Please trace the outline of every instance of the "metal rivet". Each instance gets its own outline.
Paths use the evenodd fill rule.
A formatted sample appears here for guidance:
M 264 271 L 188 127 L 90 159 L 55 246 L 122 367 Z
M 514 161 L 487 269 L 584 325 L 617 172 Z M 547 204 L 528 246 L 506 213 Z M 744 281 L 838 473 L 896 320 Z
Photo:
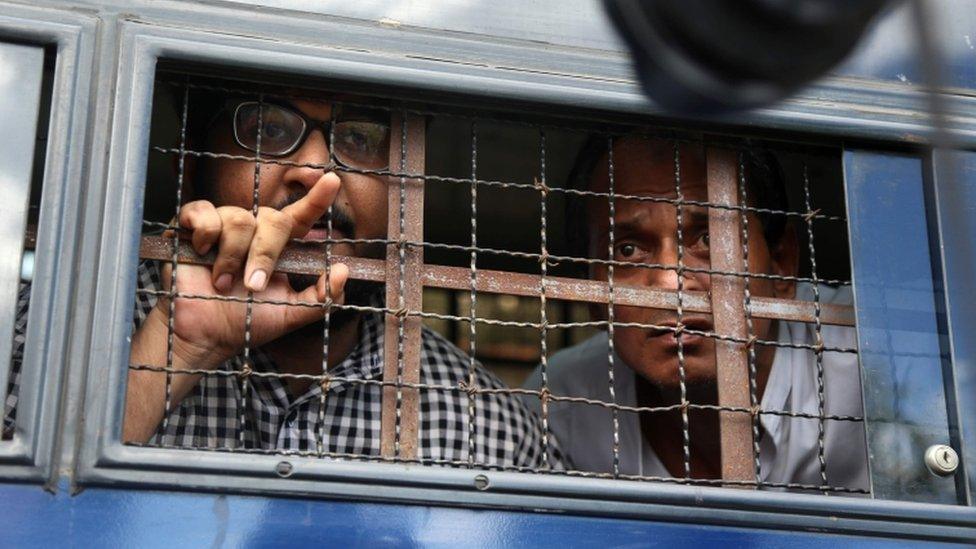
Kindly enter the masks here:
M 940 444 L 930 446 L 926 451 L 924 458 L 927 466 L 932 473 L 941 476 L 947 476 L 953 474 L 959 466 L 959 456 L 951 446 Z
M 487 476 L 482 474 L 478 474 L 474 479 L 474 483 L 475 487 L 479 490 L 488 490 L 490 482 Z
M 293 470 L 293 466 L 290 462 L 284 461 L 280 461 L 276 466 L 275 470 L 278 475 L 283 478 L 287 478 L 292 474 Z

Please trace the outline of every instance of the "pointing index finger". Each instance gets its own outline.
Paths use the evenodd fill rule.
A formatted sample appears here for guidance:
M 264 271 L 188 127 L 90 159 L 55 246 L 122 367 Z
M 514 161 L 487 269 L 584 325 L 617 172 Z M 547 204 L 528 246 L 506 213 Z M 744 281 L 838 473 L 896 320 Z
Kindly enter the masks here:
M 321 218 L 332 204 L 339 190 L 340 182 L 338 175 L 333 172 L 329 172 L 322 175 L 315 184 L 311 187 L 306 195 L 299 200 L 285 207 L 281 211 L 291 216 L 295 222 L 291 234 L 291 238 L 301 238 L 309 231 L 313 224 Z

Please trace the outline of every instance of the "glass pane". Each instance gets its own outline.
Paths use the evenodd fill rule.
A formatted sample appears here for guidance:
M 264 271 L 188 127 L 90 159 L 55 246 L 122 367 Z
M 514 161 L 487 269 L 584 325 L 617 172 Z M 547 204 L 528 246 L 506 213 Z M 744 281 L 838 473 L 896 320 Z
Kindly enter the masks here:
M 957 502 L 953 479 L 934 476 L 925 466 L 923 456 L 929 445 L 949 443 L 943 375 L 943 352 L 937 314 L 935 286 L 925 210 L 921 160 L 916 157 L 860 151 L 845 151 L 844 159 L 848 198 L 853 269 L 869 454 L 874 496 L 878 498 L 949 503 Z
M 955 409 L 958 432 L 952 434 L 960 441 L 962 461 L 968 478 L 969 504 L 974 505 L 973 497 L 976 492 L 976 429 L 976 341 L 972 336 L 976 327 L 976 267 L 976 217 L 973 212 L 976 205 L 976 153 L 964 150 L 936 155 L 935 202 L 939 219 L 939 234 L 943 258 L 943 271 L 945 279 L 947 326 L 949 330 L 952 351 Z
M 0 141 L 0 203 L 0 257 L 5 258 L 0 263 L 0 387 L 4 388 L 5 400 L 2 439 L 11 439 L 15 434 L 16 412 L 20 395 L 19 381 L 26 326 L 26 299 L 29 294 L 29 284 L 21 282 L 22 259 L 25 228 L 28 216 L 41 95 L 44 54 L 43 48 L 0 43 L 0 118 L 3 122 L 4 134 Z M 33 253 L 28 258 L 32 265 Z

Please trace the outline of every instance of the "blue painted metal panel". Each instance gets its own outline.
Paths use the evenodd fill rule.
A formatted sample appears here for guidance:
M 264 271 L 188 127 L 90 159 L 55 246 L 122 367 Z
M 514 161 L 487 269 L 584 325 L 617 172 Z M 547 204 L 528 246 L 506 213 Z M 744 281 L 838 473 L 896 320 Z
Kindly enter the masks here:
M 859 347 L 873 494 L 881 499 L 957 503 L 957 494 L 952 478 L 938 478 L 927 470 L 922 456 L 929 445 L 949 443 L 949 436 L 944 382 L 942 371 L 944 358 L 938 313 L 936 286 L 941 287 L 941 280 L 933 280 L 933 258 L 930 250 L 921 158 L 863 151 L 845 151 L 844 158 Z
M 0 496 L 4 509 L 0 516 L 0 546 L 19 547 L 75 546 L 94 547 L 219 547 L 318 546 L 324 543 L 360 547 L 447 546 L 510 547 L 607 546 L 671 547 L 676 546 L 829 548 L 855 543 L 860 547 L 918 547 L 918 541 L 710 526 L 499 511 L 225 495 L 90 488 L 73 497 L 62 491 L 52 495 L 38 487 L 23 485 L 0 485 Z M 954 547 L 950 544 L 931 544 L 940 547 Z
M 839 75 L 860 77 L 913 84 L 923 84 L 924 74 L 917 55 L 917 40 L 909 2 L 903 2 L 879 21 L 865 38 L 850 59 L 832 72 Z M 939 47 L 945 67 L 943 72 L 948 86 L 960 88 L 976 88 L 976 0 L 938 0 L 925 2 L 931 12 Z
M 442 0 L 438 2 L 391 2 L 380 0 L 366 0 L 359 2 L 309 2 L 298 0 L 232 0 L 236 3 L 341 16 L 370 21 L 383 21 L 390 25 L 403 25 L 514 40 L 531 40 L 560 46 L 610 52 L 625 52 L 626 48 L 610 21 L 601 3 L 588 0 L 533 1 L 503 0 L 488 2 L 477 0 Z M 915 31 L 908 2 L 893 2 L 893 8 L 878 19 L 849 59 L 834 70 L 833 74 L 912 84 L 921 84 L 924 78 L 916 56 Z M 937 0 L 927 2 L 937 25 L 936 34 L 947 65 L 945 72 L 951 87 L 976 88 L 976 0 Z
M 933 235 L 938 241 L 941 254 L 944 283 L 946 326 L 949 333 L 954 383 L 954 397 L 958 420 L 956 437 L 962 449 L 962 456 L 969 483 L 969 505 L 976 505 L 976 340 L 973 336 L 976 332 L 976 153 L 955 151 L 950 153 L 937 153 L 933 185 L 934 213 L 938 218 L 937 234 Z

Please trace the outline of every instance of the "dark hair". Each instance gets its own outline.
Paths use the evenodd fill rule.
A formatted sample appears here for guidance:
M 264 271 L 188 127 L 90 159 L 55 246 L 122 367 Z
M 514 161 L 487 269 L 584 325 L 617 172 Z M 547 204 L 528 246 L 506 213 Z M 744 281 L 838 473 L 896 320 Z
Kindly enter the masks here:
M 750 148 L 742 151 L 747 195 L 749 206 L 762 209 L 786 211 L 788 207 L 783 171 L 780 163 L 771 151 L 761 148 Z M 568 178 L 567 189 L 588 190 L 591 178 L 596 165 L 606 154 L 610 145 L 610 138 L 606 136 L 591 136 L 579 151 Z M 566 200 L 567 214 L 567 234 L 571 253 L 578 257 L 587 257 L 589 252 L 589 228 L 585 196 L 569 193 Z M 786 230 L 786 215 L 757 212 L 767 244 L 771 246 L 778 244 Z M 621 137 L 615 137 L 614 142 Z
M 223 108 L 226 95 L 209 90 L 195 88 L 191 88 L 188 93 L 186 138 L 188 146 L 204 150 L 207 134 L 210 128 Z M 176 99 L 178 116 L 182 116 L 183 100 L 182 93 Z

